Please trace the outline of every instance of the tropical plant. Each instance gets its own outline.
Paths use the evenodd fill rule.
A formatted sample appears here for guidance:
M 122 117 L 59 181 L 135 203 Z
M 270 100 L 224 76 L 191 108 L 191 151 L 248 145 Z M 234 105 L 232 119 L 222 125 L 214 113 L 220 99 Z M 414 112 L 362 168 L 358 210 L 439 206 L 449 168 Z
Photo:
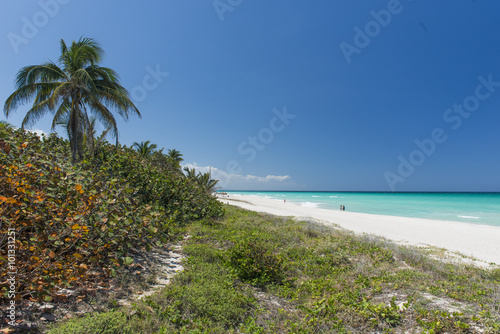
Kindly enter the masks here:
M 103 284 L 112 276 L 132 263 L 131 253 L 144 250 L 148 251 L 153 247 L 160 247 L 172 238 L 174 228 L 192 220 L 218 218 L 224 213 L 221 203 L 172 169 L 166 157 L 159 152 L 153 154 L 164 157 L 165 165 L 153 159 L 136 159 L 137 153 L 130 148 L 103 143 L 99 154 L 93 159 L 85 159 L 79 164 L 71 164 L 69 157 L 70 149 L 69 141 L 52 134 L 43 139 L 32 133 L 18 129 L 7 131 L 7 139 L 0 139 L 0 268 L 7 268 L 9 236 L 16 230 L 16 294 L 25 299 L 51 300 L 63 298 L 57 293 L 61 287 L 77 286 L 95 291 L 96 284 Z M 6 283 L 0 286 L 0 295 L 7 296 L 8 290 Z M 0 283 L 7 279 L 8 271 L 0 270 Z M 0 298 L 0 307 L 5 307 L 4 302 L 8 298 Z
M 219 182 L 219 180 L 215 180 L 211 178 L 211 172 L 203 173 L 203 175 L 200 171 L 197 175 L 195 168 L 190 169 L 187 167 L 184 168 L 186 178 L 193 180 L 198 186 L 208 193 L 211 193 L 215 191 L 217 183 Z
M 96 137 L 96 124 L 97 120 L 95 116 L 91 116 L 88 123 L 84 133 L 85 133 L 84 141 L 88 147 L 91 151 L 94 156 L 95 153 L 103 143 L 105 139 L 108 134 L 112 129 L 111 125 L 104 129 L 98 137 Z
M 134 142 L 132 145 L 132 148 L 136 148 L 136 149 L 140 154 L 140 155 L 144 157 L 148 157 L 151 156 L 157 147 L 157 145 L 156 144 L 152 144 L 149 140 L 145 141 L 141 141 L 141 143 Z
M 21 68 L 16 77 L 16 91 L 9 96 L 4 105 L 4 112 L 7 117 L 20 105 L 34 98 L 33 104 L 22 121 L 22 128 L 33 125 L 49 111 L 54 113 L 52 129 L 67 116 L 68 118 L 67 126 L 73 161 L 80 160 L 83 156 L 83 129 L 81 119 L 88 118 L 88 112 L 94 115 L 103 123 L 106 128 L 111 127 L 113 136 L 118 140 L 118 132 L 116 120 L 110 109 L 115 109 L 126 121 L 131 112 L 141 116 L 139 111 L 130 99 L 127 90 L 120 84 L 118 75 L 114 70 L 98 65 L 104 55 L 104 51 L 94 39 L 81 37 L 78 41 L 73 41 L 69 48 L 63 40 L 60 41 L 60 50 L 59 65 L 51 61 L 46 62 L 39 65 L 32 65 Z
M 180 163 L 184 160 L 182 157 L 183 155 L 178 150 L 174 149 L 169 149 L 168 152 L 167 156 L 172 160 L 173 164 L 176 169 L 180 169 Z
M 4 138 L 6 137 L 8 132 L 14 129 L 13 125 L 8 122 L 4 120 L 0 120 L 0 138 Z
M 91 153 L 93 157 L 97 149 L 102 143 L 107 135 L 112 129 L 111 125 L 104 129 L 100 136 L 97 139 L 96 136 L 97 118 L 93 115 L 89 117 L 84 113 L 80 119 L 79 130 L 77 131 L 83 134 L 78 137 L 78 146 L 87 148 Z M 67 113 L 64 118 L 58 121 L 56 125 L 59 125 L 63 127 L 69 138 L 70 128 L 71 123 L 69 117 L 71 116 Z
M 8 122 L 9 121 L 4 120 L 0 120 L 0 127 L 11 130 L 14 129 L 13 125 Z
M 206 192 L 211 193 L 215 191 L 216 187 L 217 184 L 219 180 L 215 180 L 211 178 L 211 173 L 207 172 L 208 173 L 202 173 L 204 174 L 199 173 L 196 178 L 198 183 Z
M 193 168 L 189 169 L 188 167 L 184 167 L 184 171 L 186 172 L 186 177 L 189 179 L 196 179 L 196 172 L 195 168 Z

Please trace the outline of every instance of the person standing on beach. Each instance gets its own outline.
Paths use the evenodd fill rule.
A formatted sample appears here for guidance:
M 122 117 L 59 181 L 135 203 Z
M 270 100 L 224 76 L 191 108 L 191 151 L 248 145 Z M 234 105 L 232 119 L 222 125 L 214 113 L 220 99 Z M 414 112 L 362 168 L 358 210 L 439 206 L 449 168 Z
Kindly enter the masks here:
M 340 211 L 342 211 L 343 207 L 344 206 L 340 205 Z
M 345 206 L 343 205 L 342 207 L 342 211 L 345 211 Z

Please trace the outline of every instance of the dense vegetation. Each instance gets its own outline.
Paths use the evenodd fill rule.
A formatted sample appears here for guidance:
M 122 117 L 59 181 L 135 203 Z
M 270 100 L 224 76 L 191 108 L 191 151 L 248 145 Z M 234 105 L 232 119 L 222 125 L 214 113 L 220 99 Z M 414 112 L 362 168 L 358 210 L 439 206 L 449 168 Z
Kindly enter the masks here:
M 21 305 L 27 301 L 47 301 L 70 306 L 64 291 L 77 288 L 82 299 L 129 272 L 135 256 L 177 241 L 179 235 L 191 235 L 184 242 L 185 270 L 174 278 L 172 283 L 157 293 L 128 307 L 119 307 L 115 300 L 107 300 L 106 307 L 82 317 L 75 316 L 51 327 L 50 333 L 291 333 L 402 333 L 498 333 L 500 329 L 500 269 L 489 270 L 443 262 L 428 251 L 399 246 L 370 236 L 358 236 L 311 222 L 301 222 L 222 206 L 211 194 L 214 182 L 207 175 L 188 170 L 183 174 L 179 165 L 180 154 L 153 150 L 146 155 L 137 150 L 94 139 L 94 149 L 87 152 L 82 161 L 75 163 L 71 159 L 69 142 L 53 134 L 42 139 L 32 133 L 13 129 L 3 122 L 0 126 L 0 266 L 7 268 L 8 228 L 15 228 L 16 304 Z M 2 307 L 8 302 L 7 270 L 1 270 Z
M 488 270 L 465 265 L 453 264 L 434 259 L 428 251 L 400 246 L 369 236 L 358 236 L 311 222 L 298 221 L 251 212 L 227 206 L 225 216 L 217 221 L 203 219 L 189 224 L 184 228 L 191 236 L 183 247 L 187 257 L 184 271 L 176 276 L 171 284 L 156 294 L 128 308 L 119 308 L 69 321 L 52 329 L 51 334 L 117 333 L 498 333 L 500 329 L 500 269 Z
M 144 158 L 134 149 L 101 142 L 94 152 L 87 152 L 82 161 L 76 164 L 72 162 L 69 142 L 53 134 L 42 139 L 31 133 L 10 128 L 2 124 L 0 133 L 0 266 L 5 269 L 8 265 L 8 228 L 15 229 L 16 299 L 21 300 L 65 300 L 66 296 L 61 292 L 62 288 L 78 287 L 90 290 L 105 286 L 109 279 L 133 262 L 132 255 L 162 246 L 172 238 L 175 229 L 194 219 L 213 219 L 223 214 L 223 207 L 212 195 L 195 180 L 186 177 L 169 157 L 160 151 Z M 0 270 L 0 282 L 6 282 L 8 270 Z M 9 285 L 2 283 L 2 296 L 7 297 Z M 8 302 L 8 298 L 2 298 L 2 303 Z
M 170 243 L 176 235 L 188 233 L 191 237 L 185 241 L 185 271 L 177 275 L 171 284 L 156 294 L 127 308 L 119 307 L 112 300 L 107 304 L 108 311 L 69 320 L 55 326 L 50 333 L 229 333 L 337 333 L 397 332 L 418 329 L 423 333 L 497 333 L 500 329 L 500 271 L 446 263 L 432 258 L 423 251 L 399 246 L 371 237 L 359 237 L 309 222 L 300 222 L 221 206 L 191 170 L 184 175 L 171 155 L 156 150 L 145 156 L 136 150 L 102 141 L 77 164 L 71 161 L 69 142 L 54 135 L 41 138 L 22 130 L 14 130 L 2 124 L 0 128 L 0 211 L 0 266 L 7 267 L 7 228 L 16 228 L 16 291 L 19 305 L 26 299 L 59 302 L 68 301 L 62 289 L 78 287 L 80 292 L 106 286 L 112 278 L 122 275 L 132 263 L 134 255 Z M 0 281 L 5 281 L 7 272 L 1 271 Z M 2 285 L 2 295 L 7 296 L 7 285 Z

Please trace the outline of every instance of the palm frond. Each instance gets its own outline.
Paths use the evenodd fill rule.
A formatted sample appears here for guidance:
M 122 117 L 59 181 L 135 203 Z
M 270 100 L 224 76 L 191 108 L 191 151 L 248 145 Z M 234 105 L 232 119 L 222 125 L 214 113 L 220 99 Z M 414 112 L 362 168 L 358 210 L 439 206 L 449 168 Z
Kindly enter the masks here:
M 47 112 L 51 111 L 51 106 L 49 100 L 45 100 L 33 106 L 26 114 L 22 122 L 21 127 L 23 129 L 31 127 L 33 125 L 44 116 Z
M 68 126 L 71 107 L 71 104 L 67 98 L 60 104 L 60 105 L 55 114 L 53 120 L 51 129 L 54 130 L 57 125 L 63 125 L 67 131 L 67 126 Z
M 63 70 L 61 69 L 55 64 L 51 62 L 47 62 L 40 65 L 33 65 L 24 67 L 20 70 L 16 76 L 16 88 L 19 88 L 28 85 L 36 83 L 45 82 L 50 82 L 59 81 L 67 79 L 67 78 Z
M 6 116 L 17 109 L 19 105 L 33 101 L 33 105 L 26 115 L 23 121 L 23 127 L 32 125 L 49 111 L 54 112 L 52 129 L 61 124 L 67 130 L 70 141 L 73 159 L 82 156 L 84 142 L 93 145 L 95 136 L 95 118 L 104 125 L 105 129 L 103 135 L 110 133 L 115 137 L 118 145 L 118 132 L 117 123 L 112 112 L 116 112 L 126 121 L 131 113 L 141 117 L 140 112 L 131 100 L 128 91 L 120 84 L 118 74 L 112 69 L 98 66 L 104 55 L 104 51 L 98 42 L 91 38 L 81 37 L 78 41 L 73 41 L 69 46 L 64 40 L 60 40 L 60 54 L 58 64 L 50 61 L 37 65 L 25 66 L 18 71 L 15 84 L 16 90 L 7 99 L 4 104 L 4 112 Z M 89 118 L 89 113 L 93 115 L 94 119 Z M 150 147 L 156 148 L 153 143 Z

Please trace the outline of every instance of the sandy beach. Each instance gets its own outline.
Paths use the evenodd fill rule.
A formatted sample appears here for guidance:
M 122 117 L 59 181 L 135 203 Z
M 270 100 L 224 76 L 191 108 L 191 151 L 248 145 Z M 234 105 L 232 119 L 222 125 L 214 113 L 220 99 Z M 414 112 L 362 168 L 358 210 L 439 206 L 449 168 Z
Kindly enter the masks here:
M 500 266 L 500 227 L 480 225 L 458 222 L 367 214 L 302 206 L 294 203 L 254 196 L 230 194 L 219 198 L 222 202 L 231 204 L 249 210 L 283 216 L 290 216 L 298 218 L 311 218 L 327 225 L 337 225 L 342 228 L 358 233 L 366 233 L 384 237 L 398 243 L 420 246 L 429 246 L 443 248 L 451 252 L 459 253 L 480 260 L 473 263 L 484 266 L 493 263 Z

